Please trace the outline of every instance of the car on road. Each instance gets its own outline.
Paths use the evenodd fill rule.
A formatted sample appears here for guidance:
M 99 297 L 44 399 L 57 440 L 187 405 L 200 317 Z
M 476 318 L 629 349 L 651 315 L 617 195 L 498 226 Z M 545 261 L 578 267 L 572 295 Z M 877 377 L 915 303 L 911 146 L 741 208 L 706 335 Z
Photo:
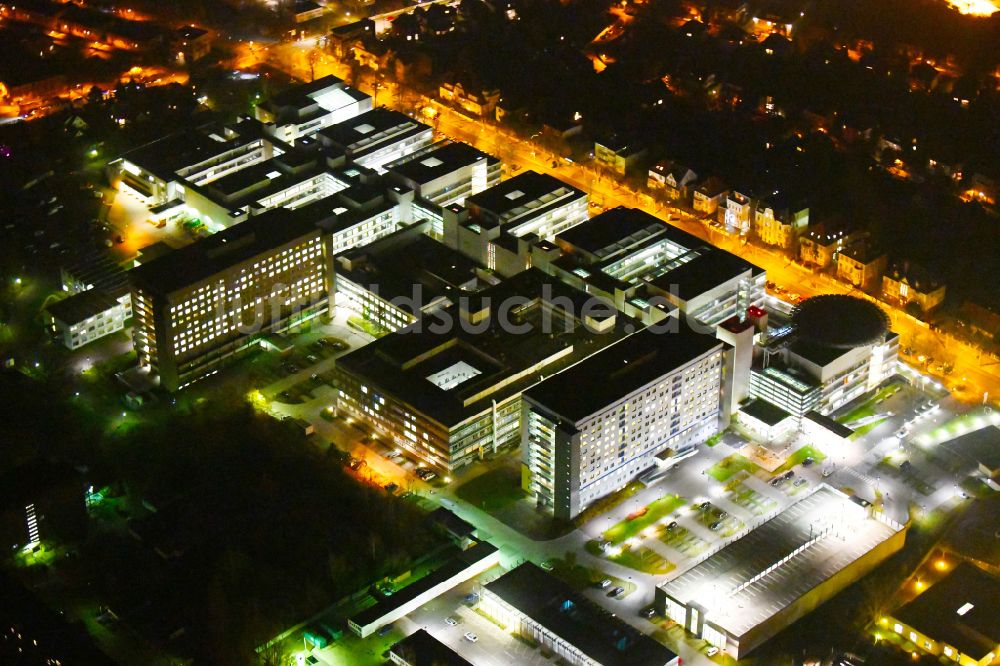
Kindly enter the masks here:
M 793 478 L 795 475 L 793 471 L 789 470 L 781 477 L 786 480 Z
M 444 619 L 447 626 L 455 626 L 459 623 L 457 621 L 453 616 L 449 616 Z
M 710 646 L 706 651 L 706 655 L 710 657 L 714 656 L 719 653 L 719 648 L 715 646 Z
M 393 628 L 393 624 L 386 624 L 377 631 L 377 635 L 381 638 L 391 632 Z
M 800 487 L 808 482 L 804 479 L 801 478 L 796 480 L 793 484 L 794 487 Z
M 908 428 L 904 426 L 898 429 L 895 434 L 896 438 L 902 439 L 906 437 L 909 433 Z
M 641 617 L 648 619 L 652 618 L 656 613 L 655 607 L 651 606 L 641 610 L 640 613 Z
M 605 589 L 609 587 L 612 583 L 611 579 L 609 579 L 605 578 L 598 583 L 598 587 L 601 589 Z
M 543 570 L 548 571 L 553 571 L 554 567 L 552 563 L 550 561 L 546 560 L 541 563 L 540 566 Z
M 717 531 L 722 525 L 722 521 L 715 521 L 709 525 L 709 529 L 713 531 Z
M 463 601 L 467 604 L 474 604 L 479 600 L 478 594 L 474 593 L 470 593 L 463 597 Z
M 697 506 L 699 507 L 698 508 L 703 511 L 707 511 L 711 506 L 711 502 L 706 501 Z
M 785 480 L 783 476 L 779 476 L 772 479 L 771 478 L 770 485 L 773 487 L 777 487 L 781 482 Z
M 617 597 L 624 592 L 624 587 L 618 586 L 608 592 L 607 595 L 609 597 Z
M 665 529 L 668 531 L 671 531 L 676 528 L 678 524 L 677 521 L 672 521 L 668 524 L 667 524 Z
M 478 637 L 475 633 L 471 632 L 467 632 L 464 634 L 464 638 L 470 642 L 474 643 L 478 641 Z
M 810 457 L 806 457 L 801 463 L 803 467 L 809 467 L 813 465 L 815 461 L 814 458 Z
M 835 472 L 835 468 L 831 467 L 832 468 L 825 469 L 822 473 L 823 478 L 826 478 L 830 476 Z

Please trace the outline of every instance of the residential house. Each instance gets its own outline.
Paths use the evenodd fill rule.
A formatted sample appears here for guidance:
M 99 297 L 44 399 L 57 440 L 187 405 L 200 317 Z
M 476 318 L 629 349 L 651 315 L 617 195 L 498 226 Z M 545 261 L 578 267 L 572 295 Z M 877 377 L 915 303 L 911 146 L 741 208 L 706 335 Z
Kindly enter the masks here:
M 842 220 L 832 220 L 823 223 L 808 231 L 801 237 L 799 247 L 799 257 L 803 263 L 824 269 L 836 263 L 838 254 L 845 247 L 859 240 L 863 235 L 861 231 L 847 226 Z
M 809 208 L 801 204 L 794 203 L 779 192 L 771 197 L 758 201 L 754 211 L 754 229 L 756 234 L 765 244 L 785 249 L 792 249 L 799 237 L 807 231 L 809 223 Z
M 837 258 L 837 277 L 864 290 L 869 288 L 878 283 L 887 265 L 887 257 L 884 252 L 876 248 L 866 239 L 842 249 Z
M 669 160 L 656 164 L 649 170 L 647 184 L 650 190 L 657 193 L 662 193 L 665 198 L 672 201 L 690 201 L 690 188 L 697 180 L 697 174 L 689 168 L 675 161 Z
M 461 108 L 478 117 L 494 116 L 497 104 L 500 98 L 500 90 L 489 86 L 464 83 L 457 78 L 451 81 L 445 80 L 439 87 L 439 95 L 443 100 Z
M 918 306 L 921 313 L 928 313 L 942 303 L 946 293 L 946 287 L 943 282 L 922 266 L 907 260 L 893 261 L 889 269 L 882 275 L 882 295 L 884 300 L 893 304 L 909 308 Z
M 725 195 L 725 207 L 720 210 L 720 221 L 724 223 L 724 228 L 727 233 L 745 236 L 749 233 L 755 203 L 750 197 L 733 189 Z
M 647 147 L 636 141 L 627 141 L 615 134 L 606 139 L 596 141 L 594 145 L 594 156 L 596 163 L 610 169 L 616 173 L 623 175 L 634 170 L 647 153 Z
M 714 176 L 710 176 L 694 188 L 692 194 L 692 206 L 694 210 L 706 216 L 714 215 L 719 209 L 720 202 L 724 200 L 728 193 L 728 189 L 724 183 L 718 178 Z

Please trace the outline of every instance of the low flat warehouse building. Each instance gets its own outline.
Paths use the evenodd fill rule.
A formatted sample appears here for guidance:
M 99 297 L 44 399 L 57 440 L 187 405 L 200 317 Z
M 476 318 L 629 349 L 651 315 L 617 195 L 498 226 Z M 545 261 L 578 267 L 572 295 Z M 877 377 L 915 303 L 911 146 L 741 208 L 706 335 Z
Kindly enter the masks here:
M 656 593 L 656 606 L 664 615 L 680 624 L 690 633 L 707 641 L 738 660 L 869 572 L 903 546 L 906 528 L 822 483 L 812 493 L 717 552 L 680 576 L 658 587 Z
M 943 579 L 897 610 L 882 624 L 913 644 L 918 650 L 937 656 L 942 656 L 962 666 L 989 666 L 1000 654 L 1000 579 L 967 562 L 962 562 Z
M 574 666 L 679 666 L 682 662 L 676 654 L 575 591 L 562 581 L 529 562 L 521 565 L 482 588 L 479 609 L 512 632 L 539 643 L 559 657 L 559 661 Z
M 437 569 L 349 619 L 347 624 L 353 632 L 363 638 L 367 638 L 384 626 L 392 623 L 434 599 L 445 592 L 499 564 L 501 551 L 488 542 L 478 542 L 470 548 L 459 552 Z

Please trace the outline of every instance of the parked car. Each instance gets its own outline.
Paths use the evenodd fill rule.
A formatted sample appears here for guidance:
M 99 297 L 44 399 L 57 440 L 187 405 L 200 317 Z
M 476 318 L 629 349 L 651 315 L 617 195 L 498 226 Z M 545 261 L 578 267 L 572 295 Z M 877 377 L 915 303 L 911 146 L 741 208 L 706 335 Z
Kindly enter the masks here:
M 467 604 L 474 604 L 479 600 L 478 594 L 474 593 L 470 593 L 463 597 L 463 601 Z
M 794 487 L 800 487 L 808 482 L 804 479 L 801 478 L 796 480 L 793 484 Z
M 811 457 L 807 457 L 801 463 L 803 467 L 809 467 L 814 464 L 815 460 Z
M 393 628 L 393 624 L 387 624 L 380 628 L 377 632 L 378 636 L 382 637 L 388 634 Z
M 711 503 L 707 501 L 701 503 L 698 507 L 701 511 L 706 511 L 711 507 Z
M 548 571 L 553 571 L 554 568 L 553 565 L 550 561 L 546 560 L 541 563 L 540 566 L 543 570 Z
M 617 597 L 624 592 L 624 587 L 618 586 L 609 591 L 607 595 L 609 597 Z
M 457 621 L 454 617 L 450 616 L 445 618 L 445 623 L 449 626 L 455 626 L 459 623 Z
M 655 607 L 650 606 L 640 611 L 640 615 L 645 618 L 648 619 L 652 618 L 656 613 Z
M 710 657 L 714 656 L 720 652 L 719 648 L 715 646 L 710 646 L 706 651 L 706 655 Z
M 826 478 L 830 476 L 835 472 L 835 468 L 831 467 L 824 470 L 822 474 L 823 477 Z
M 672 521 L 664 528 L 668 531 L 671 531 L 676 528 L 678 524 L 677 521 Z
M 722 522 L 720 521 L 715 521 L 709 525 L 709 529 L 713 531 L 717 530 L 722 526 Z

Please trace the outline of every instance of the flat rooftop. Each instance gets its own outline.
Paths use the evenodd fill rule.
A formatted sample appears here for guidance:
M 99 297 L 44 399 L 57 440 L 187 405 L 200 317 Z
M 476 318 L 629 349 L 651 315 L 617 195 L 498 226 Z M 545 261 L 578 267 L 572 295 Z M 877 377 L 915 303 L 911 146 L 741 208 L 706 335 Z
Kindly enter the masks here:
M 868 516 L 866 510 L 841 493 L 823 483 L 813 492 L 750 532 L 674 579 L 660 586 L 667 595 L 683 604 L 694 602 L 704 607 L 706 619 L 738 638 L 784 609 L 895 534 L 895 529 Z
M 653 284 L 662 289 L 676 293 L 679 298 L 685 301 L 696 297 L 742 276 L 751 276 L 759 274 L 763 270 L 731 253 L 721 249 L 701 246 L 691 259 L 655 278 Z
M 764 423 L 769 426 L 775 426 L 791 416 L 791 414 L 782 408 L 762 399 L 754 398 L 739 408 L 741 412 Z
M 394 396 L 449 428 L 520 392 L 552 374 L 566 368 L 627 335 L 626 328 L 633 330 L 640 325 L 619 312 L 607 330 L 591 331 L 577 318 L 569 319 L 564 308 L 570 305 L 578 318 L 588 295 L 534 269 L 518 274 L 495 287 L 464 296 L 466 310 L 489 313 L 487 318 L 471 327 L 460 325 L 461 304 L 443 311 L 453 320 L 451 326 L 441 326 L 438 314 L 431 315 L 431 323 L 419 323 L 383 337 L 338 359 L 338 368 L 364 382 Z M 442 370 L 463 376 L 461 382 L 443 380 Z M 501 321 L 500 307 L 515 304 Z M 471 367 L 476 372 L 462 371 L 464 365 Z
M 336 273 L 361 287 L 377 293 L 382 299 L 397 299 L 398 305 L 416 315 L 414 308 L 425 306 L 437 299 L 444 298 L 454 302 L 471 286 L 477 282 L 478 264 L 459 252 L 421 233 L 416 233 L 410 228 L 405 228 L 366 246 L 348 251 L 336 265 Z M 419 287 L 420 303 L 410 303 L 416 287 Z
M 441 566 L 425 576 L 406 586 L 349 619 L 360 626 L 366 626 L 378 620 L 393 611 L 410 602 L 434 587 L 452 578 L 496 552 L 497 547 L 487 542 L 479 542 L 468 549 L 459 551 Z
M 77 324 L 119 305 L 118 299 L 114 298 L 101 289 L 97 288 L 78 293 L 46 306 L 46 309 L 53 318 L 67 325 Z
M 315 232 L 320 233 L 313 218 L 296 210 L 278 208 L 250 218 L 243 222 L 138 266 L 129 271 L 130 282 L 162 296 L 198 283 L 230 268 Z
M 665 666 L 676 658 L 676 654 L 575 591 L 562 581 L 528 561 L 485 586 L 487 590 L 585 654 L 597 663 L 607 666 Z
M 559 234 L 556 238 L 556 243 L 570 251 L 582 251 L 598 260 L 602 260 L 616 256 L 641 243 L 664 232 L 667 226 L 664 221 L 649 214 L 642 210 L 618 206 L 594 217 Z M 680 231 L 679 233 L 689 237 L 691 247 L 703 244 L 695 237 Z
M 436 143 L 410 155 L 385 165 L 387 171 L 407 181 L 419 184 L 429 183 L 442 176 L 484 160 L 491 164 L 496 163 L 497 159 L 465 143 L 446 141 Z
M 403 113 L 381 107 L 366 112 L 345 121 L 329 126 L 318 133 L 321 142 L 328 143 L 345 150 L 347 154 L 355 158 L 427 131 L 431 131 L 431 127 L 414 119 Z
M 948 644 L 979 661 L 1000 644 L 1000 579 L 989 574 L 968 562 L 962 562 L 943 578 L 920 595 L 897 610 L 892 616 L 901 622 L 934 639 Z
M 424 629 L 418 629 L 417 631 L 394 644 L 390 649 L 392 653 L 414 666 L 473 666 L 470 662 L 436 638 Z
M 529 208 L 541 209 L 548 202 L 571 193 L 576 194 L 573 198 L 586 197 L 585 193 L 550 175 L 529 170 L 521 173 L 499 184 L 466 199 L 466 207 L 488 212 L 504 221 L 508 218 L 516 217 Z
M 724 344 L 713 336 L 696 333 L 681 320 L 676 318 L 676 330 L 659 332 L 648 328 L 629 336 L 566 370 L 551 376 L 525 393 L 530 399 L 574 423 L 617 401 L 715 349 L 721 349 Z M 587 387 L 586 391 L 578 390 L 583 386 Z
M 128 151 L 122 154 L 121 158 L 143 169 L 165 181 L 172 180 L 178 170 L 203 162 L 232 149 L 241 144 L 228 141 L 218 141 L 193 128 L 189 128 L 165 136 L 152 142 Z
M 940 445 L 946 449 L 972 463 L 983 466 L 992 471 L 1000 470 L 1000 428 L 994 425 L 990 425 L 960 436 Z

